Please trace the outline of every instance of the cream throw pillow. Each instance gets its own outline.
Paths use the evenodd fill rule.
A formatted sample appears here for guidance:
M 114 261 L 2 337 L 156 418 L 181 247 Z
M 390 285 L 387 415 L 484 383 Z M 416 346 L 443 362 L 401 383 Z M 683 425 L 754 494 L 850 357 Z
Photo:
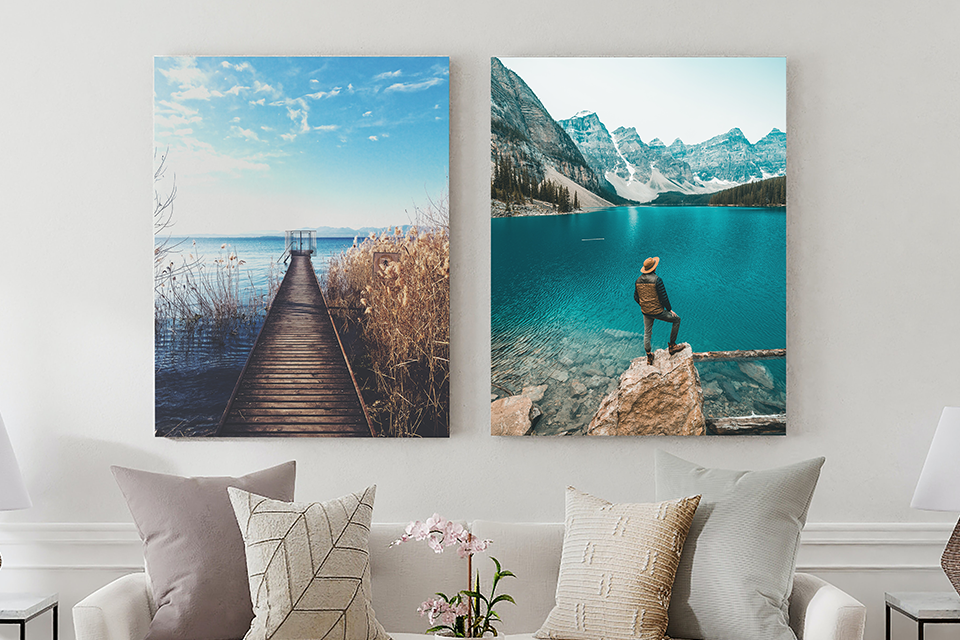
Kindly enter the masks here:
M 296 503 L 273 500 L 235 488 L 228 489 L 245 545 L 254 619 L 244 640 L 324 640 L 390 640 L 376 619 L 372 605 L 368 542 L 376 486 L 371 486 L 363 492 L 320 503 Z
M 701 496 L 648 504 L 613 504 L 569 487 L 566 493 L 565 531 L 555 606 L 540 630 L 534 634 L 536 638 L 572 640 L 661 640 L 668 624 L 667 614 L 673 582 L 686 536 Z

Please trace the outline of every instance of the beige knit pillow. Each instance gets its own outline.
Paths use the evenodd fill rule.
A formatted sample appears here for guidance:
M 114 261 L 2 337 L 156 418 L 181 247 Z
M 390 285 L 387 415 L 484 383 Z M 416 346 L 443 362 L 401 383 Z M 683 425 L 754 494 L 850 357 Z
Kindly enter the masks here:
M 234 488 L 227 489 L 244 539 L 254 618 L 244 640 L 283 640 L 390 640 L 376 619 L 372 605 L 368 544 L 375 489 L 372 485 L 363 492 L 320 503 L 297 503 L 277 501 Z
M 612 504 L 568 486 L 566 494 L 565 532 L 555 606 L 541 628 L 534 634 L 536 638 L 559 640 L 661 640 L 666 629 L 671 590 L 684 541 L 700 499 L 699 495 L 665 502 L 646 504 Z

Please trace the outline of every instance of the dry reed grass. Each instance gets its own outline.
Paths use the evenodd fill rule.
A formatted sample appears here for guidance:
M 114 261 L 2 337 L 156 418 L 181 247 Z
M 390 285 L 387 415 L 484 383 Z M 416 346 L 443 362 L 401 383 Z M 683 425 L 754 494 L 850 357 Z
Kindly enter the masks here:
M 180 257 L 180 264 L 170 258 L 163 264 L 156 265 L 155 278 L 155 323 L 157 327 L 173 325 L 180 328 L 191 330 L 205 323 L 215 328 L 226 328 L 235 323 L 249 321 L 265 313 L 281 282 L 279 271 L 272 270 L 268 277 L 267 291 L 259 291 L 251 286 L 245 295 L 242 285 L 244 276 L 242 272 L 245 263 L 236 252 L 222 244 L 219 255 L 208 264 L 197 252 L 194 241 L 193 252 Z
M 449 246 L 447 203 L 443 200 L 417 212 L 417 224 L 405 234 L 399 226 L 391 233 L 375 234 L 331 260 L 324 285 L 326 299 L 331 308 L 355 308 L 360 314 L 353 320 L 359 328 L 360 353 L 352 358 L 352 364 L 363 389 L 364 398 L 379 433 L 385 436 L 446 436 L 449 430 Z M 374 270 L 374 252 L 400 253 L 400 260 Z M 344 314 L 338 314 L 342 322 L 347 318 Z
M 224 244 L 209 268 L 203 257 L 198 253 L 195 240 L 190 252 L 185 255 L 184 240 L 175 240 L 170 236 L 174 225 L 174 204 L 177 194 L 175 176 L 169 188 L 161 192 L 166 178 L 168 151 L 161 153 L 155 149 L 154 235 L 155 332 L 165 329 L 193 334 L 202 328 L 211 328 L 218 332 L 229 331 L 238 323 L 247 322 L 264 314 L 278 289 L 282 278 L 279 269 L 272 269 L 267 278 L 267 291 L 257 291 L 252 285 L 248 294 L 242 294 L 242 268 L 244 261 Z

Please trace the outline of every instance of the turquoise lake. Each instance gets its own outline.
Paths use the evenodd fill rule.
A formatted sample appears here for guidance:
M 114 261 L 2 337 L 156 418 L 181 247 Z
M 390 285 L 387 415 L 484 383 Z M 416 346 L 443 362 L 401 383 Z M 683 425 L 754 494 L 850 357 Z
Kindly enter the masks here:
M 545 414 L 538 429 L 541 433 L 572 433 L 584 427 L 631 359 L 643 356 L 643 323 L 640 309 L 633 299 L 634 284 L 645 257 L 660 256 L 657 272 L 663 280 L 673 309 L 682 319 L 678 342 L 690 342 L 694 352 L 782 348 L 786 347 L 786 211 L 781 208 L 697 207 L 647 207 L 614 207 L 572 215 L 491 218 L 491 308 L 492 392 L 499 395 L 519 392 L 523 386 L 549 385 L 541 406 Z M 786 375 L 784 360 L 762 361 L 775 382 L 774 389 L 760 389 L 732 362 L 698 364 L 705 390 L 705 411 L 709 417 L 785 412 Z M 657 321 L 653 335 L 653 349 L 666 348 L 671 325 Z M 589 393 L 572 399 L 563 372 L 589 385 Z

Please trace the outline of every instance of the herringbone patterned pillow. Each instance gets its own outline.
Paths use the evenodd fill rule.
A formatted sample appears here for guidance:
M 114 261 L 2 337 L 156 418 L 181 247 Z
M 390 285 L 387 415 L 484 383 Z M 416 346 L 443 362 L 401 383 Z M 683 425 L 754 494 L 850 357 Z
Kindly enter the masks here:
M 363 492 L 320 503 L 293 503 L 274 500 L 234 488 L 227 489 L 244 539 L 254 619 L 243 640 L 391 640 L 376 619 L 372 605 L 368 542 L 376 486 L 371 486 Z

